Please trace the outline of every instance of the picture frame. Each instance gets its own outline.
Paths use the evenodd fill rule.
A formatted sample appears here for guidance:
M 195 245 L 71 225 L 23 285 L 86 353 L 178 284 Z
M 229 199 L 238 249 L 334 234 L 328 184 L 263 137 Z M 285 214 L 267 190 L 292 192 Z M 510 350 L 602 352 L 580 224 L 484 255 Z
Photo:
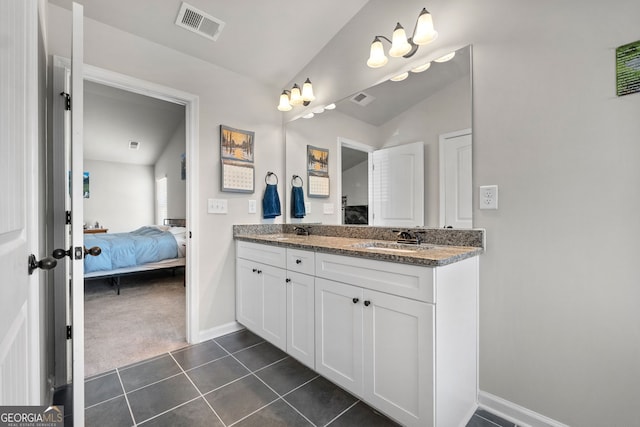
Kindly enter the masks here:
M 238 129 L 223 125 L 220 125 L 220 147 L 221 169 L 221 191 L 232 192 L 253 193 L 255 189 L 254 150 L 255 132 Z
M 329 150 L 311 145 L 307 145 L 307 191 L 308 197 L 319 198 L 326 198 L 330 197 L 330 182 L 328 170 L 329 166 Z

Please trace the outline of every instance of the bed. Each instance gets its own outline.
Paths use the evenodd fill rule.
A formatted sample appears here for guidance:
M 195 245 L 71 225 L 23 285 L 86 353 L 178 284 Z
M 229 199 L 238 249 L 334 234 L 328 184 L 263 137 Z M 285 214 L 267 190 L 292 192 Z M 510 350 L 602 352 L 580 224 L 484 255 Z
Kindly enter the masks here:
M 97 246 L 103 251 L 97 256 L 86 256 L 84 260 L 85 280 L 109 278 L 120 295 L 120 280 L 122 276 L 155 270 L 173 269 L 174 274 L 177 269 L 185 266 L 186 244 L 186 231 L 184 219 L 167 219 L 162 226 L 154 225 L 141 227 L 131 232 L 121 233 L 85 234 L 84 239 L 84 244 L 86 248 Z

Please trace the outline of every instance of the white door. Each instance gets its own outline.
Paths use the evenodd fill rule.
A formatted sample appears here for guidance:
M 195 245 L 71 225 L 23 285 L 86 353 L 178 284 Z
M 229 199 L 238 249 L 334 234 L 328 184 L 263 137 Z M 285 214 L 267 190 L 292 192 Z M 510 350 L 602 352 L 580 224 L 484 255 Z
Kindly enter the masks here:
M 407 426 L 424 426 L 433 425 L 434 417 L 434 323 L 435 307 L 431 304 L 369 290 L 364 290 L 364 353 L 364 399 Z
M 372 196 L 373 212 L 373 226 L 415 227 L 424 225 L 424 145 L 422 141 L 414 143 L 386 148 L 373 152 L 373 192 Z
M 322 279 L 317 277 L 315 281 L 316 353 L 316 371 L 335 383 L 360 396 L 362 395 L 362 360 L 363 346 L 362 339 L 363 317 L 362 288 Z
M 257 272 L 259 264 L 245 259 L 238 258 L 236 261 L 236 279 L 237 283 L 236 292 L 236 318 L 242 325 L 255 332 L 261 328 L 262 310 L 262 295 L 260 281 Z
M 286 351 L 286 328 L 287 324 L 286 319 L 286 275 L 284 269 L 269 266 L 265 266 L 257 272 L 261 280 L 262 301 L 261 299 L 262 306 L 261 311 L 263 315 L 262 320 L 262 336 L 267 340 L 284 351 Z
M 440 227 L 472 228 L 472 215 L 473 209 L 472 198 L 472 136 L 470 129 L 440 136 L 440 206 L 441 212 Z
M 0 173 L 0 270 L 2 274 L 0 289 L 0 405 L 41 405 L 41 392 L 44 388 L 41 378 L 40 365 L 40 283 L 43 278 L 42 270 L 36 269 L 32 275 L 28 275 L 27 262 L 28 257 L 32 252 L 39 260 L 46 254 L 40 253 L 40 237 L 38 233 L 38 214 L 45 209 L 39 205 L 39 194 L 38 141 L 39 127 L 43 125 L 38 118 L 38 44 L 37 33 L 38 11 L 36 2 L 19 0 L 1 0 L 0 5 L 0 83 Z
M 76 427 L 84 427 L 84 308 L 83 221 L 83 80 L 83 6 L 73 2 L 71 77 L 71 246 L 71 273 L 72 347 L 73 409 L 74 423 Z

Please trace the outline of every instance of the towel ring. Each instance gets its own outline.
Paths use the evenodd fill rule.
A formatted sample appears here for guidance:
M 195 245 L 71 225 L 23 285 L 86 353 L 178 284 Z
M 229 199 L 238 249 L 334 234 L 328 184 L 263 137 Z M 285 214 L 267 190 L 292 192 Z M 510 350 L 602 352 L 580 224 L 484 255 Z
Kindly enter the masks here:
M 265 184 L 269 185 L 269 183 L 268 181 L 271 176 L 274 176 L 276 181 L 275 184 L 276 186 L 278 183 L 278 178 L 276 174 L 272 172 L 268 171 L 265 177 Z
M 293 175 L 292 178 L 291 183 L 292 187 L 303 187 L 304 183 L 302 178 L 301 177 L 297 175 Z M 300 185 L 298 186 L 295 185 L 296 180 L 297 178 L 300 182 Z

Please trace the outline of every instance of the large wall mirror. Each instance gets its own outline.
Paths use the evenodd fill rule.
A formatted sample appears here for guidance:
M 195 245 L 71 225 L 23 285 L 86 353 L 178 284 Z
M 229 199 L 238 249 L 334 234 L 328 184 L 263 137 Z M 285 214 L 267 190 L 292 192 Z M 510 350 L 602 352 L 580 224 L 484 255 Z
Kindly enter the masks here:
M 286 222 L 293 223 L 351 224 L 409 227 L 443 227 L 472 228 L 472 48 L 467 46 L 456 51 L 454 57 L 445 62 L 432 62 L 428 69 L 417 73 L 411 72 L 403 81 L 386 81 L 358 92 L 336 103 L 335 109 L 317 113 L 311 118 L 300 118 L 286 124 L 286 169 L 288 190 L 286 200 Z M 328 151 L 324 172 L 329 177 L 320 181 L 324 187 L 320 193 L 308 181 L 315 186 L 318 179 L 310 169 L 308 146 Z M 303 178 L 294 182 L 296 186 L 302 185 L 305 193 L 306 215 L 302 218 L 292 218 L 290 193 L 294 175 Z

